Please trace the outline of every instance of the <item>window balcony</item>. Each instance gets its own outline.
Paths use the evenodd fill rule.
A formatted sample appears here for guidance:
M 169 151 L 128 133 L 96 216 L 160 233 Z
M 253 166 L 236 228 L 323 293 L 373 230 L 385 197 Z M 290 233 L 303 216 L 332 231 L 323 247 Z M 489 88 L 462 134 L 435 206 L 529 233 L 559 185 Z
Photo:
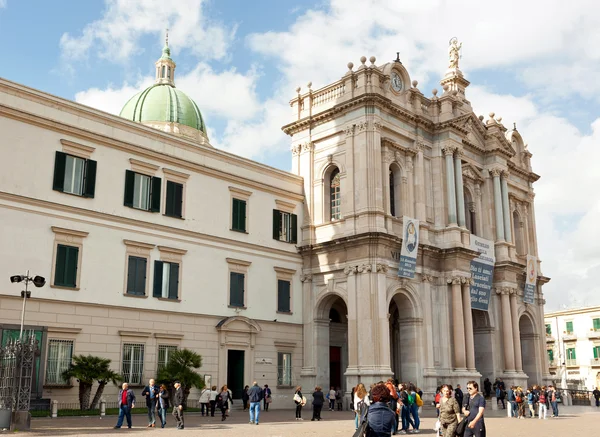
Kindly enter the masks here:
M 556 368 L 557 366 L 557 361 L 555 360 L 549 360 L 549 367 L 552 368 Z
M 566 359 L 566 366 L 569 367 L 578 367 L 577 359 Z
M 600 339 L 600 329 L 597 329 L 591 328 L 589 332 L 587 333 L 587 337 L 591 339 Z
M 566 330 L 563 334 L 562 339 L 563 337 L 563 341 L 572 341 L 577 340 L 577 334 L 573 332 L 566 332 Z
M 546 342 L 554 342 L 555 340 L 555 339 L 552 334 L 550 334 L 546 333 Z
M 600 358 L 592 358 L 590 361 L 590 365 L 593 367 L 600 367 Z

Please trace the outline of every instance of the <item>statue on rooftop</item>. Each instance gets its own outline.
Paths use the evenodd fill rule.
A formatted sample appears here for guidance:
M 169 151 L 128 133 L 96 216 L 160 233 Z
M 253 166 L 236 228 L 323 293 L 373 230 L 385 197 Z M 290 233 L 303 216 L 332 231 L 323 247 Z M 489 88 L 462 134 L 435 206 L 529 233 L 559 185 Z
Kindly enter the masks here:
M 450 40 L 448 49 L 449 55 L 449 69 L 458 69 L 458 65 L 460 56 L 460 51 L 463 43 L 459 43 L 456 37 L 454 37 Z

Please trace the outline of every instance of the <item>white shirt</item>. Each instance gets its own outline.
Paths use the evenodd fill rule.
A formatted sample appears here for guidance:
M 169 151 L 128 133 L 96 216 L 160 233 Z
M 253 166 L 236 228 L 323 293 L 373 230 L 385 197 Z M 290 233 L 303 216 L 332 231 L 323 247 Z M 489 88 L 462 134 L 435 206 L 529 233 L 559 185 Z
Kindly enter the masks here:
M 355 392 L 354 397 L 354 402 L 353 400 L 354 410 L 357 411 L 358 409 L 358 403 L 362 401 L 364 401 L 365 405 L 369 406 L 370 404 L 370 400 L 368 395 L 367 393 L 363 399 L 362 399 L 357 396 Z

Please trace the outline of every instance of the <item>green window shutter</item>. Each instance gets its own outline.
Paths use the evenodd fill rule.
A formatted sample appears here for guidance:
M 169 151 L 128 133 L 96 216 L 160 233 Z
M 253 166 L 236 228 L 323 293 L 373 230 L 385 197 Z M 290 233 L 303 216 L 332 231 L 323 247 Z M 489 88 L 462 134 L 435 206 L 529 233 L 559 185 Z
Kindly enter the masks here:
M 553 350 L 547 350 L 548 357 L 549 361 L 553 361 L 554 360 L 553 355 Z
M 163 268 L 163 261 L 155 261 L 154 266 L 154 273 L 153 296 L 161 298 L 162 294 L 162 290 Z
M 182 213 L 183 207 L 183 184 L 175 183 L 174 204 L 174 213 L 175 217 L 181 218 L 183 217 Z
M 566 332 L 568 333 L 572 333 L 573 331 L 573 323 L 572 321 L 568 321 L 567 323 L 566 321 Z
M 127 293 L 135 295 L 145 295 L 146 275 L 147 259 L 133 256 L 129 256 L 128 261 Z
M 239 200 L 234 198 L 233 200 L 232 198 L 232 220 L 231 229 L 234 230 L 238 230 L 239 216 L 239 205 L 238 207 Z
M 297 243 L 297 230 L 298 232 L 297 226 L 298 228 L 297 219 L 297 215 L 293 214 L 291 214 L 291 238 L 290 243 Z
M 67 254 L 67 246 L 62 245 L 58 245 L 57 248 L 54 285 L 60 286 L 64 285 L 65 274 Z
M 273 212 L 273 239 L 279 240 L 280 238 L 281 218 L 281 212 L 278 210 L 274 209 Z
M 181 184 L 170 181 L 167 181 L 166 190 L 166 204 L 165 215 L 174 217 L 182 218 L 183 189 L 183 185 Z
M 79 248 L 70 246 L 66 246 L 66 256 L 64 278 L 64 286 L 72 287 L 76 287 L 78 256 Z
M 244 232 L 246 232 L 246 204 L 247 206 L 246 201 L 240 201 L 240 229 Z
M 551 326 L 550 324 L 546 324 L 545 326 L 546 330 L 546 334 L 549 335 L 551 335 Z
M 97 165 L 97 161 L 87 159 L 85 163 L 85 173 L 84 180 L 83 197 L 94 198 L 95 192 L 96 177 Z
M 155 177 L 151 177 L 151 190 L 150 197 L 151 195 L 150 204 L 150 212 L 160 212 L 161 194 L 161 178 Z
M 600 348 L 597 346 L 593 348 L 593 352 L 594 358 L 595 359 L 599 358 L 598 353 Z
M 125 184 L 124 197 L 124 206 L 133 207 L 134 192 L 135 180 L 135 173 L 130 170 L 126 170 Z
M 166 186 L 166 196 L 165 215 L 170 216 L 174 216 L 174 189 L 175 191 L 174 183 L 171 181 L 167 181 Z
M 244 274 L 232 272 L 230 272 L 230 306 L 244 307 Z
M 290 312 L 290 282 L 285 280 L 278 280 L 278 312 Z
M 246 225 L 245 227 L 246 220 L 246 201 L 234 198 L 232 205 L 232 229 L 237 231 L 246 232 Z
M 126 289 L 127 294 L 136 294 L 136 283 L 137 263 L 138 257 L 129 256 L 128 259 L 127 285 L 127 291 Z
M 170 263 L 169 289 L 169 299 L 178 299 L 179 274 L 179 268 L 180 268 L 178 263 Z
M 595 331 L 600 330 L 600 318 L 595 318 L 597 319 L 593 319 L 593 327 Z
M 53 190 L 63 192 L 64 190 L 65 169 L 66 165 L 66 154 L 57 150 L 55 156 L 55 161 L 53 183 Z

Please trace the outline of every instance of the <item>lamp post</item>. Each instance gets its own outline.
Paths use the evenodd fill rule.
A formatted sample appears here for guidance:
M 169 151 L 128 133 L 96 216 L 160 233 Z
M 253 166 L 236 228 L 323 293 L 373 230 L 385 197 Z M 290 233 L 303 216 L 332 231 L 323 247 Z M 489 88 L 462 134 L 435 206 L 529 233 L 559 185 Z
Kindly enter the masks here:
M 23 330 L 27 299 L 31 297 L 31 293 L 28 289 L 28 284 L 31 282 L 37 287 L 39 288 L 44 286 L 46 282 L 44 277 L 38 276 L 33 277 L 29 276 L 29 271 L 28 269 L 25 275 L 15 275 L 10 277 L 11 283 L 16 283 L 25 282 L 25 290 L 21 290 L 21 296 L 23 299 L 23 303 L 21 315 L 20 332 L 19 336 L 19 340 L 22 341 Z

